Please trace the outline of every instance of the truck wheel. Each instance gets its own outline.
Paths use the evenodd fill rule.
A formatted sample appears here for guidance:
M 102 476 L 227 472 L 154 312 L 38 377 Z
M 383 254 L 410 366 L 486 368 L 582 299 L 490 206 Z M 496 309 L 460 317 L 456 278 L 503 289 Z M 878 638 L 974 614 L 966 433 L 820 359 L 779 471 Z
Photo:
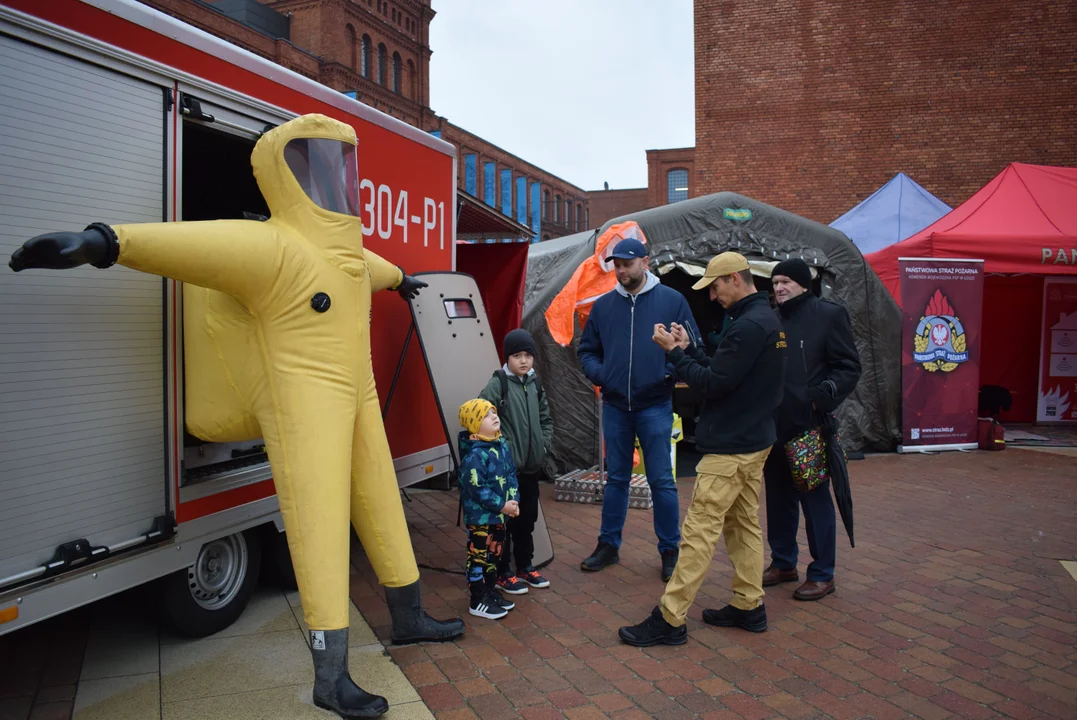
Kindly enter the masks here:
M 216 633 L 231 625 L 244 610 L 257 584 L 261 565 L 261 539 L 256 529 L 234 534 L 206 543 L 200 550 L 195 563 L 164 578 L 162 608 L 167 622 L 180 633 L 193 637 L 203 637 Z

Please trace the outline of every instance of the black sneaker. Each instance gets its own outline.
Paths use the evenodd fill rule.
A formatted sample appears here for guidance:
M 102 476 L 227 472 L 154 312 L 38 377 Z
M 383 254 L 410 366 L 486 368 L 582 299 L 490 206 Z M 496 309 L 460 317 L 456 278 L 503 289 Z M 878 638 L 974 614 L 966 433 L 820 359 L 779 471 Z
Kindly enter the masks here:
M 661 644 L 668 645 L 681 645 L 687 643 L 687 626 L 675 627 L 666 622 L 659 608 L 655 607 L 649 617 L 638 625 L 619 628 L 619 636 L 624 643 L 638 647 L 648 647 Z
M 475 616 L 494 620 L 503 618 L 508 614 L 508 610 L 503 607 L 493 599 L 489 593 L 477 598 L 472 598 L 469 609 L 470 614 Z
M 515 603 L 502 595 L 496 590 L 491 590 L 489 596 L 489 600 L 492 604 L 496 604 L 508 611 L 515 609 Z
M 671 578 L 674 572 L 679 556 L 679 550 L 670 550 L 661 552 L 661 574 L 663 582 L 668 582 Z
M 617 548 L 606 542 L 600 541 L 592 555 L 581 562 L 581 570 L 588 571 L 598 571 L 610 565 L 619 563 L 619 554 Z
M 702 616 L 705 623 L 721 627 L 738 627 L 756 633 L 761 633 L 767 631 L 767 622 L 765 606 L 761 603 L 757 608 L 747 611 L 736 608 L 732 605 L 728 605 L 719 610 L 707 609 L 703 611 Z

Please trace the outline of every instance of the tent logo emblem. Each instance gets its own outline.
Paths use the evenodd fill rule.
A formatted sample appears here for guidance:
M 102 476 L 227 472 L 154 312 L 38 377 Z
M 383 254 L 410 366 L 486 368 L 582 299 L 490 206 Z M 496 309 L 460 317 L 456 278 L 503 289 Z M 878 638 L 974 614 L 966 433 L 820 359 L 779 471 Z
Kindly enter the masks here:
M 913 359 L 930 372 L 942 371 L 950 372 L 969 359 L 964 328 L 946 297 L 942 295 L 941 290 L 936 290 L 917 326 L 915 333 Z
M 751 219 L 752 215 L 751 210 L 747 208 L 723 208 L 723 218 L 738 221 L 746 221 Z

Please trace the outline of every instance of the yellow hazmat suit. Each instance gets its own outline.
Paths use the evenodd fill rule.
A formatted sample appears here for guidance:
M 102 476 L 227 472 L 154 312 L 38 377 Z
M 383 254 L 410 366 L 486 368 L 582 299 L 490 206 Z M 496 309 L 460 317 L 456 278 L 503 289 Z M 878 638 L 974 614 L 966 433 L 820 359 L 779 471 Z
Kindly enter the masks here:
M 252 154 L 253 172 L 272 214 L 268 222 L 230 220 L 114 226 L 121 265 L 188 283 L 185 289 L 185 334 L 191 344 L 186 369 L 191 385 L 187 395 L 188 430 L 208 442 L 265 439 L 307 623 L 313 631 L 348 628 L 349 518 L 383 586 L 394 588 L 417 582 L 419 576 L 403 512 L 372 371 L 370 329 L 371 293 L 399 285 L 404 277 L 397 267 L 364 248 L 358 204 L 354 129 L 321 115 L 306 115 L 275 128 L 261 137 Z

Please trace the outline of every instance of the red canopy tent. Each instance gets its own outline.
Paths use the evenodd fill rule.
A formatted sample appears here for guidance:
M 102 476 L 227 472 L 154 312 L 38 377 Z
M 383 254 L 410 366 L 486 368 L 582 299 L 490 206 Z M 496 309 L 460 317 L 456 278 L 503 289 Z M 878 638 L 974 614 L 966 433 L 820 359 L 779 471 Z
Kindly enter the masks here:
M 491 206 L 464 192 L 459 192 L 456 234 L 456 270 L 472 276 L 475 280 L 483 300 L 494 341 L 500 357 L 504 335 L 521 325 L 529 243 L 534 234 L 531 229 Z M 505 238 L 516 238 L 515 242 L 501 242 Z
M 964 203 L 912 237 L 866 256 L 867 260 L 900 305 L 898 257 L 929 257 L 983 259 L 985 264 L 984 319 L 981 353 L 981 385 L 992 384 L 1008 388 L 1013 395 L 1014 407 L 1005 417 L 1016 422 L 1031 422 L 1035 420 L 1043 295 L 1043 275 L 1077 275 L 1077 168 L 1069 168 L 1012 163 Z

